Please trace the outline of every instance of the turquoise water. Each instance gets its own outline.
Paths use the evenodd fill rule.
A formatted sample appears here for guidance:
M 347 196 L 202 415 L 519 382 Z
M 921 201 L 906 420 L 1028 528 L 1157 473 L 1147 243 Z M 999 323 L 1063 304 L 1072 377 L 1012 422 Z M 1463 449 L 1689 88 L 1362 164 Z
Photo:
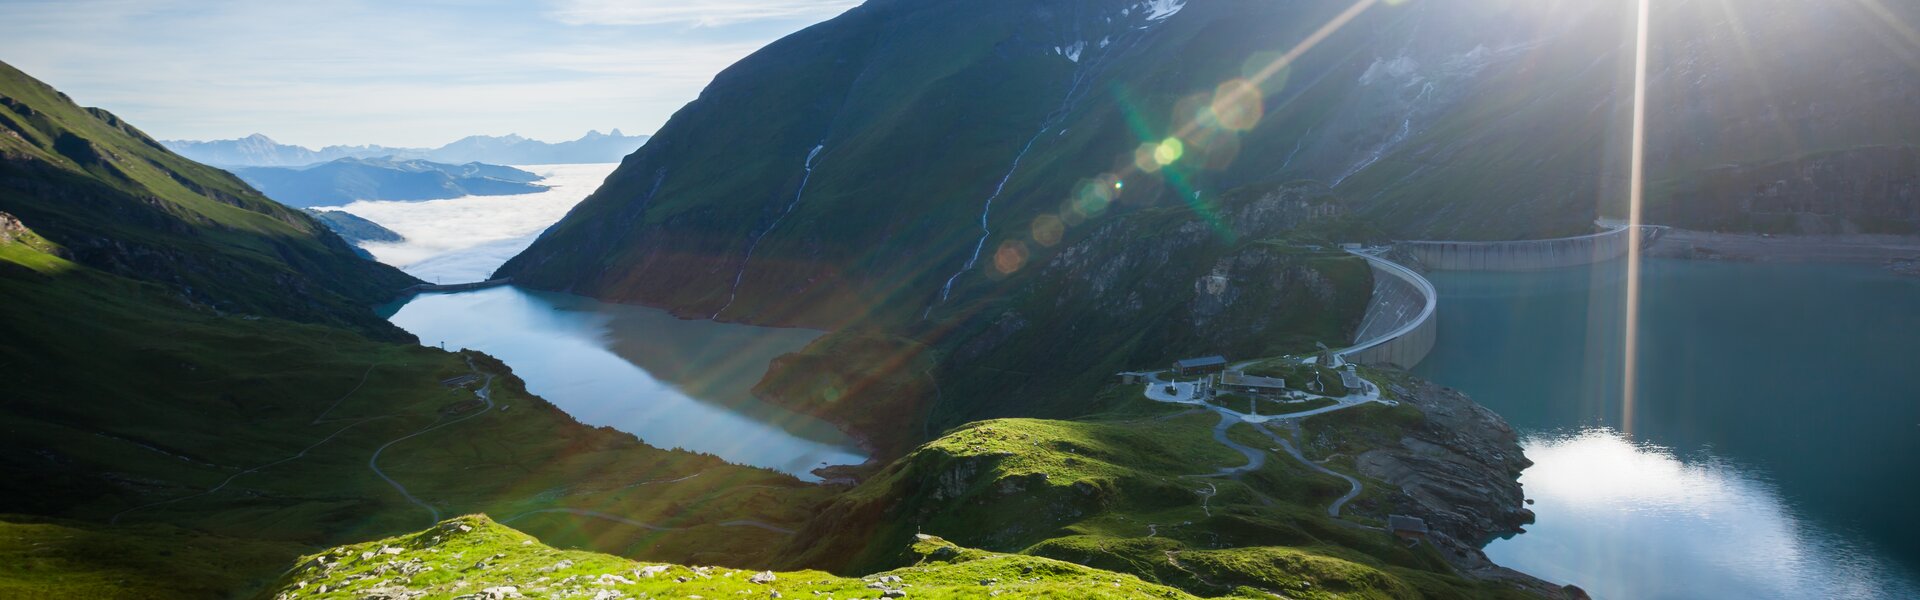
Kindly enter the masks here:
M 1920 568 L 1920 482 L 1920 280 L 1865 266 L 1736 264 L 1698 261 L 1651 261 L 1645 266 L 1636 395 L 1630 422 L 1622 398 L 1624 263 L 1533 273 L 1437 272 L 1430 277 L 1440 293 L 1438 344 L 1416 373 L 1466 392 L 1513 423 L 1535 465 L 1521 476 L 1539 518 L 1527 533 L 1489 545 L 1486 552 L 1500 563 L 1557 582 L 1577 584 L 1600 598 L 1916 598 Z
M 676 319 L 659 309 L 604 303 L 581 296 L 499 287 L 469 292 L 421 295 L 389 310 L 391 322 L 417 335 L 423 344 L 480 350 L 507 362 L 530 389 L 583 423 L 630 432 L 653 446 L 709 453 L 732 462 L 780 470 L 809 480 L 818 480 L 809 471 L 825 465 L 861 464 L 866 458 L 852 440 L 827 423 L 760 402 L 750 394 L 774 357 L 799 350 L 823 332 Z

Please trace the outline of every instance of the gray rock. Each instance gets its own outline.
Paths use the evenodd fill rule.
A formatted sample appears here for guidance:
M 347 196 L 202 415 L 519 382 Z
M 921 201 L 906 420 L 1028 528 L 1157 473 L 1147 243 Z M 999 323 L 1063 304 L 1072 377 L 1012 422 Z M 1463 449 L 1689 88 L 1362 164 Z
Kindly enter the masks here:
M 640 568 L 636 572 L 639 576 L 645 578 L 653 578 L 667 571 L 671 568 L 666 565 L 650 565 Z

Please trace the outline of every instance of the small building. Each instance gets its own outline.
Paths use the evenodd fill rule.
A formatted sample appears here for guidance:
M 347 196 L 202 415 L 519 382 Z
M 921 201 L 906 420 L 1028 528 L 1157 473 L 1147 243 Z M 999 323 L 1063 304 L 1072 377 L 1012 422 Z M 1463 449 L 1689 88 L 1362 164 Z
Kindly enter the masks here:
M 1284 379 L 1250 375 L 1237 371 L 1224 372 L 1221 378 L 1221 387 L 1231 392 L 1253 395 L 1280 395 L 1286 392 L 1286 384 Z
M 1133 385 L 1139 383 L 1139 373 L 1126 372 L 1128 373 L 1121 373 L 1120 376 L 1122 383 L 1128 385 Z
M 1358 375 L 1350 364 L 1346 369 L 1340 371 L 1341 384 L 1348 389 L 1350 393 L 1365 393 L 1363 381 Z
M 1424 539 L 1429 533 L 1429 527 L 1422 518 L 1402 515 L 1390 515 L 1388 521 L 1388 529 L 1398 538 L 1412 540 Z
M 1190 375 L 1221 372 L 1225 370 L 1228 361 L 1222 356 L 1215 355 L 1205 357 L 1182 359 L 1174 361 L 1173 370 L 1178 375 Z

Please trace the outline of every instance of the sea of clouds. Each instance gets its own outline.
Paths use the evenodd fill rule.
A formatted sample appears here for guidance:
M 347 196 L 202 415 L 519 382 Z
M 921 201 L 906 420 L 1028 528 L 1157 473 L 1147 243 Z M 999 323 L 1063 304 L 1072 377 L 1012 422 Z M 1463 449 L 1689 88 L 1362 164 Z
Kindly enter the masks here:
M 530 245 L 539 234 L 595 190 L 617 166 L 616 162 L 603 164 L 541 165 L 516 167 L 546 177 L 541 183 L 552 187 L 545 192 L 502 196 L 468 196 L 452 199 L 417 202 L 387 201 L 358 201 L 328 210 L 340 210 L 365 218 L 406 237 L 402 243 L 369 243 L 363 247 L 377 259 L 429 282 L 452 283 L 484 280 L 503 263 Z

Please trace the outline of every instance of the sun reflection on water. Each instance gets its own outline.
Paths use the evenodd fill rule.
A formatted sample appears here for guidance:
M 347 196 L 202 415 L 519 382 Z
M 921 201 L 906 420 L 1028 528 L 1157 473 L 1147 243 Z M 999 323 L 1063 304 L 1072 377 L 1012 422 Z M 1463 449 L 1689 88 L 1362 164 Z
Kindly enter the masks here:
M 1522 441 L 1526 455 L 1536 463 L 1520 477 L 1540 519 L 1529 532 L 1491 544 L 1486 551 L 1495 562 L 1553 581 L 1578 585 L 1600 598 L 1914 598 L 1919 591 L 1894 582 L 1859 543 L 1806 526 L 1768 481 L 1734 464 L 1715 459 L 1683 457 L 1665 448 L 1635 442 L 1615 429 L 1593 428 L 1567 433 L 1536 434 Z

